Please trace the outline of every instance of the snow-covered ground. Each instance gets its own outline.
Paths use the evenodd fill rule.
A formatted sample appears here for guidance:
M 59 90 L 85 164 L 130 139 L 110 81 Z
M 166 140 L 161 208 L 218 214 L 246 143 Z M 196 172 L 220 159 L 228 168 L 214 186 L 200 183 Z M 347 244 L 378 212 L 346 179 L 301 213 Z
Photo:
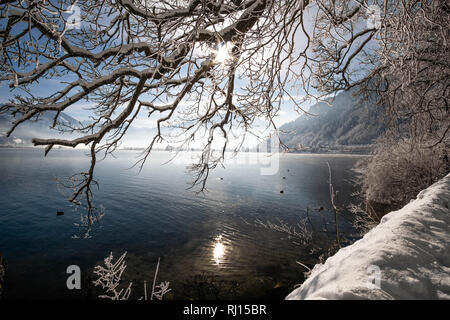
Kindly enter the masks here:
M 380 224 L 369 232 L 360 240 L 351 245 L 340 250 L 323 264 L 315 266 L 310 277 L 301 286 L 288 295 L 287 299 L 450 299 L 450 174 L 420 193 L 417 198 L 401 209 L 387 214 L 382 220 Z

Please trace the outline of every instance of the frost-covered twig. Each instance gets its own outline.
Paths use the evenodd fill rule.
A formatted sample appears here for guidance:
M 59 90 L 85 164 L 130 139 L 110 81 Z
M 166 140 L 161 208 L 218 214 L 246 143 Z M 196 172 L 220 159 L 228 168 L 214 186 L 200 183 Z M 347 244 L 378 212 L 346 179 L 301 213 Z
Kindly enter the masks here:
M 155 296 L 158 300 L 162 300 L 164 295 L 170 291 L 172 289 L 169 289 L 170 282 L 162 282 L 158 285 L 156 285 L 155 286 L 158 273 L 159 272 L 160 258 L 158 258 L 158 261 L 154 277 L 151 296 L 149 300 L 153 300 L 153 296 Z M 160 289 L 156 291 L 155 292 L 155 288 Z
M 302 219 L 295 225 L 290 225 L 279 218 L 276 218 L 277 222 L 273 222 L 269 221 L 264 222 L 258 219 L 255 220 L 255 226 L 261 226 L 267 229 L 278 232 L 286 234 L 290 238 L 299 239 L 303 244 L 311 242 L 313 234 L 311 230 L 307 226 L 306 219 Z
M 121 257 L 117 261 L 113 263 L 113 256 L 111 251 L 109 257 L 105 258 L 104 261 L 106 267 L 100 266 L 96 266 L 94 269 L 94 273 L 100 277 L 92 283 L 96 286 L 100 286 L 104 289 L 106 289 L 106 295 L 100 295 L 99 298 L 105 298 L 113 300 L 128 300 L 131 292 L 132 281 L 126 289 L 118 289 L 121 279 L 122 274 L 126 268 L 126 265 L 124 259 L 127 253 L 128 252 L 123 253 Z
M 125 258 L 127 252 L 123 253 L 117 261 L 113 263 L 112 251 L 109 256 L 104 259 L 105 266 L 96 266 L 94 269 L 94 273 L 100 277 L 93 282 L 95 286 L 100 286 L 107 291 L 105 295 L 99 295 L 99 298 L 104 298 L 114 300 L 128 300 L 131 293 L 132 282 L 131 281 L 126 289 L 120 289 L 119 287 L 123 273 L 126 269 Z M 169 288 L 170 282 L 166 281 L 156 285 L 156 280 L 159 269 L 160 262 L 160 258 L 158 258 L 158 262 L 154 278 L 150 300 L 155 296 L 158 300 L 162 300 L 165 294 L 172 290 Z M 147 291 L 147 281 L 144 281 L 144 300 L 148 300 Z
M 337 215 L 339 210 L 336 204 L 336 201 L 337 193 L 334 189 L 332 182 L 332 178 L 331 167 L 328 161 L 327 163 L 329 174 L 329 181 L 330 195 L 330 199 L 333 210 L 335 222 L 336 244 L 337 242 L 338 247 L 342 247 L 341 246 L 339 238 L 339 230 L 338 226 Z
M 156 297 L 158 300 L 162 300 L 164 295 L 170 291 L 172 290 L 169 288 L 170 282 L 166 281 L 167 282 L 162 282 L 158 285 L 155 287 L 159 289 L 151 294 Z
M 296 263 L 302 266 L 308 270 L 309 271 L 311 271 L 311 268 L 310 268 L 304 264 L 298 261 L 296 261 Z

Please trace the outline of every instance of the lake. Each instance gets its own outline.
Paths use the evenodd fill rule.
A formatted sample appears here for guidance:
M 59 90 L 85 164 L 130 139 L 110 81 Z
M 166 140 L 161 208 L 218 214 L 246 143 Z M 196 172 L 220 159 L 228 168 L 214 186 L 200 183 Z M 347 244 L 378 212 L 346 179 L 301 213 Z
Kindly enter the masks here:
M 192 178 L 186 171 L 186 161 L 180 160 L 163 164 L 171 157 L 168 152 L 156 151 L 141 172 L 130 168 L 137 158 L 138 151 L 116 151 L 116 158 L 109 158 L 97 164 L 95 175 L 101 186 L 95 193 L 94 203 L 103 205 L 105 214 L 101 220 L 93 225 L 87 238 L 83 238 L 84 228 L 76 225 L 80 220 L 80 212 L 74 210 L 65 197 L 66 190 L 60 187 L 56 180 L 87 169 L 89 161 L 82 150 L 56 149 L 45 158 L 41 149 L 10 149 L 2 148 L 0 152 L 0 252 L 7 262 L 7 272 L 4 299 L 93 299 L 100 291 L 92 286 L 93 268 L 112 252 L 115 259 L 127 250 L 127 268 L 123 277 L 124 285 L 133 280 L 132 298 L 143 296 L 143 281 L 152 282 L 158 259 L 161 258 L 158 281 L 170 281 L 172 290 L 167 299 L 280 299 L 293 290 L 293 286 L 303 280 L 305 270 L 295 262 L 315 263 L 307 247 L 289 239 L 285 234 L 258 226 L 255 221 L 283 221 L 293 225 L 306 214 L 306 208 L 325 207 L 322 212 L 311 210 L 310 218 L 316 230 L 323 230 L 333 239 L 333 215 L 328 209 L 330 205 L 327 161 L 332 168 L 334 189 L 339 190 L 339 201 L 345 205 L 350 203 L 354 187 L 351 181 L 355 174 L 351 169 L 362 156 L 333 155 L 285 154 L 280 157 L 278 172 L 273 175 L 262 175 L 258 161 L 253 161 L 256 154 L 241 154 L 223 168 L 212 171 L 207 184 L 208 192 L 200 193 L 187 189 Z M 82 270 L 82 290 L 68 290 L 66 286 L 66 267 L 77 264 Z M 351 215 L 344 211 L 339 217 L 339 226 L 343 236 L 352 237 Z M 57 216 L 56 211 L 64 211 L 64 216 Z

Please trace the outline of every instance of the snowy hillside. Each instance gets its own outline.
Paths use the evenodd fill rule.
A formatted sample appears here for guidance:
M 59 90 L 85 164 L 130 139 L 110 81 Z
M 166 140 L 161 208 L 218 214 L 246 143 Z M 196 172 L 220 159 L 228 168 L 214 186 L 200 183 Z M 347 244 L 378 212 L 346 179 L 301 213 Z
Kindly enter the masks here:
M 311 275 L 303 285 L 292 292 L 286 299 L 450 299 L 450 174 L 420 193 L 417 198 L 401 209 L 385 216 L 380 224 L 352 245 L 342 249 L 336 254 L 328 259 L 323 265 L 316 265 Z M 379 288 L 375 287 L 375 279 L 379 270 Z
M 0 114 L 0 146 L 32 146 L 32 139 L 36 137 L 45 138 L 60 137 L 60 133 L 51 128 L 56 114 L 54 111 L 50 111 L 43 114 L 38 121 L 32 121 L 21 124 L 13 133 L 9 138 L 6 134 L 12 126 L 14 119 L 10 114 L 6 113 Z M 72 125 L 76 126 L 80 123 L 70 116 L 62 112 L 59 117 L 58 124 L 67 125 Z
M 336 96 L 330 105 L 323 102 L 318 103 L 310 107 L 309 112 L 315 116 L 302 115 L 294 121 L 286 124 L 280 127 L 281 137 L 282 141 L 291 148 L 295 148 L 313 152 L 322 152 L 328 150 L 345 150 L 354 147 L 361 147 L 366 146 L 366 150 L 370 149 L 370 145 L 384 132 L 387 122 L 381 109 L 377 107 L 374 102 L 362 101 L 356 96 L 353 96 L 358 92 L 354 88 L 353 90 L 342 92 Z

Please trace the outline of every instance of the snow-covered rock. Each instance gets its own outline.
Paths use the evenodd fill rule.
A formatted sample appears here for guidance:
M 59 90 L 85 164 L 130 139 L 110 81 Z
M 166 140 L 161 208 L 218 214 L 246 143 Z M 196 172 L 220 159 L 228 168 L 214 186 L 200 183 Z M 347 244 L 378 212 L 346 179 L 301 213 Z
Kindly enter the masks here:
M 323 264 L 316 265 L 310 276 L 301 286 L 288 295 L 286 299 L 446 299 L 450 298 L 450 174 L 420 193 L 417 198 L 401 209 L 390 213 L 383 217 L 381 223 L 366 234 L 363 238 L 351 245 L 340 250 Z

